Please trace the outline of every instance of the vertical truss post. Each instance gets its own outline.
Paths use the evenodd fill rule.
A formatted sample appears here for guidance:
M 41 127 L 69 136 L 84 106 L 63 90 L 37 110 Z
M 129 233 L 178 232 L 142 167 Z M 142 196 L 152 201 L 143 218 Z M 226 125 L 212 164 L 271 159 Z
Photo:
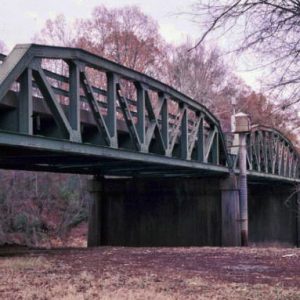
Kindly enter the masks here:
M 280 175 L 281 169 L 281 165 L 282 151 L 281 153 L 282 148 L 280 142 L 279 137 L 277 137 L 276 144 L 276 152 L 275 163 L 274 174 L 276 174 L 276 171 L 278 175 Z M 276 167 L 277 165 L 277 169 Z
M 292 178 L 293 178 L 293 172 L 294 158 L 294 154 L 292 151 L 290 158 L 290 168 L 289 177 Z
M 283 158 L 283 168 L 282 170 L 283 174 L 281 175 L 286 176 L 287 166 L 287 162 L 288 148 L 285 144 L 284 142 L 283 150 L 284 148 L 283 153 L 284 153 Z
M 294 169 L 295 165 L 295 155 L 296 154 L 292 153 L 291 161 L 290 176 L 291 178 L 295 178 L 294 173 L 295 167 Z
M 219 163 L 219 136 L 216 126 L 214 127 L 215 133 L 215 134 L 212 146 L 212 162 L 213 164 L 218 165 Z
M 269 163 L 268 158 L 269 160 L 269 154 L 268 156 L 269 152 L 268 150 L 269 144 L 269 136 L 268 132 L 265 132 L 264 137 L 263 135 L 264 147 L 264 155 L 265 169 L 265 173 L 269 173 Z
M 298 167 L 298 157 L 294 154 L 293 162 L 293 166 L 292 177 L 296 179 L 298 175 L 298 171 L 297 173 Z
M 204 119 L 201 115 L 200 117 L 201 118 L 200 122 L 198 134 L 197 149 L 197 160 L 201 162 L 204 162 L 204 156 L 205 150 L 204 152 L 205 144 L 205 140 L 204 123 Z
M 163 93 L 159 93 L 159 98 L 162 103 L 161 118 L 161 126 L 162 136 L 165 146 L 166 152 L 168 151 L 169 145 L 169 119 L 168 106 L 168 102 L 164 94 Z
M 275 157 L 276 153 L 275 148 L 275 137 L 273 131 L 270 136 L 270 173 L 273 174 L 274 174 L 275 165 L 274 161 L 275 163 Z
M 286 172 L 285 176 L 288 177 L 290 177 L 290 169 L 291 155 L 290 148 L 288 145 L 287 152 L 287 161 Z
M 253 161 L 253 170 L 258 170 L 258 161 L 256 145 L 255 142 L 256 144 L 256 140 L 255 136 L 256 138 L 255 132 L 250 132 L 250 143 L 252 151 Z
M 117 93 L 117 89 L 118 79 L 116 74 L 109 72 L 107 74 L 107 102 L 108 106 L 107 111 L 107 126 L 110 134 L 111 140 L 111 147 L 117 148 L 118 146 L 117 129 L 117 120 L 116 109 Z
M 255 142 L 254 140 L 257 157 L 257 171 L 261 172 L 261 156 L 260 141 L 260 137 L 259 132 L 256 132 L 255 135 Z
M 249 166 L 249 170 L 253 170 L 253 150 L 251 140 L 251 134 L 249 134 L 251 133 L 247 134 L 246 141 L 247 146 L 248 144 L 247 151 L 247 155 Z
M 286 168 L 286 148 L 283 140 L 282 145 L 282 160 L 281 165 L 282 163 L 281 170 L 281 174 L 279 175 L 284 176 L 285 176 Z
M 137 131 L 141 145 L 141 151 L 144 151 L 145 145 L 145 135 L 146 137 L 145 130 L 145 88 L 143 84 L 136 82 L 135 84 L 137 92 L 137 114 L 138 118 L 137 125 Z
M 33 128 L 32 111 L 33 107 L 32 98 L 32 70 L 31 68 L 27 68 L 23 73 L 21 76 L 20 81 L 19 103 L 18 110 L 19 128 L 19 132 L 22 133 L 32 135 L 33 133 Z
M 70 125 L 72 129 L 73 140 L 76 140 L 77 142 L 81 142 L 81 138 L 80 117 L 80 69 L 77 63 L 73 61 L 72 61 L 70 62 L 69 63 L 69 74 L 70 72 L 69 79 L 70 79 L 69 84 L 69 119 Z
M 187 159 L 188 151 L 188 113 L 187 109 L 184 109 L 183 114 L 183 116 L 181 126 L 180 146 L 180 157 L 183 159 Z

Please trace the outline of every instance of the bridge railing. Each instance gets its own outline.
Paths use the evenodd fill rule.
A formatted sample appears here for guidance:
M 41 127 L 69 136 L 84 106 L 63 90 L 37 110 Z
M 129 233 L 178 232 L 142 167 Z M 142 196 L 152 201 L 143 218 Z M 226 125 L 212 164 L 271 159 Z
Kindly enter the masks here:
M 108 147 L 155 154 L 217 165 L 231 166 L 231 161 L 227 152 L 219 122 L 208 109 L 172 88 L 152 78 L 82 50 L 78 49 L 32 45 L 18 45 L 8 56 L 0 67 L 0 118 L 0 129 L 13 131 L 31 135 L 40 135 L 51 138 L 65 139 L 72 142 L 93 144 Z

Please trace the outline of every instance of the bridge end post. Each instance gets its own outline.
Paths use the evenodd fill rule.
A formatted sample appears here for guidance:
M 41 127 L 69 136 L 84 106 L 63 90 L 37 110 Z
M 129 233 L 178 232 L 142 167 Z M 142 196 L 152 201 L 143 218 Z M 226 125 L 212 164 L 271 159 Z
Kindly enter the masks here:
M 102 214 L 103 182 L 104 178 L 99 177 L 95 176 L 88 181 L 88 191 L 90 195 L 89 200 L 89 207 L 88 224 L 88 228 L 87 247 L 96 247 L 101 245 L 101 224 Z
M 222 180 L 220 185 L 221 193 L 221 214 L 222 212 L 221 242 L 222 246 L 241 246 L 240 225 L 240 216 L 239 193 L 239 189 L 238 189 L 236 176 L 234 174 L 230 174 L 228 177 Z

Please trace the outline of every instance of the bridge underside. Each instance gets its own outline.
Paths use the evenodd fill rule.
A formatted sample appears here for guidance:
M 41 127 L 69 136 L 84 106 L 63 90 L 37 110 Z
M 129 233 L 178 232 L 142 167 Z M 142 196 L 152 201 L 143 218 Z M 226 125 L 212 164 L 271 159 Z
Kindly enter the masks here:
M 3 169 L 33 171 L 39 171 L 61 173 L 68 173 L 92 175 L 113 176 L 152 177 L 220 177 L 228 176 L 229 172 L 227 167 L 193 161 L 189 161 L 150 154 L 110 148 L 102 146 L 98 146 L 54 139 L 45 138 L 41 136 L 31 136 L 7 132 L 2 132 L 0 136 L 0 168 Z M 252 171 L 248 171 L 248 181 L 251 183 L 259 183 L 263 184 L 267 182 L 296 183 L 300 183 L 298 179 Z
M 67 173 L 90 174 L 117 176 L 164 176 L 168 177 L 193 176 L 222 176 L 228 173 L 228 168 L 226 167 L 204 164 L 197 162 L 152 155 L 123 150 L 91 145 L 53 139 L 46 139 L 43 137 L 22 135 L 2 132 L 0 138 L 0 168 L 7 169 L 34 171 L 41 171 Z

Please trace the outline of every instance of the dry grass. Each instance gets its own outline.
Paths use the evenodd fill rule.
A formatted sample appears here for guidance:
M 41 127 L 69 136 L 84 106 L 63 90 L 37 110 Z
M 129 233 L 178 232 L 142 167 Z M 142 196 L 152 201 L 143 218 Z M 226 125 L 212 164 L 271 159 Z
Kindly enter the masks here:
M 5 269 L 11 271 L 17 271 L 42 269 L 47 269 L 51 267 L 51 264 L 43 257 L 14 257 L 10 258 L 0 259 L 0 269 Z
M 104 278 L 98 279 L 92 274 L 85 271 L 75 276 L 64 276 L 56 278 L 44 278 L 39 280 L 35 280 L 21 284 L 21 288 L 13 294 L 18 299 L 55 299 L 70 300 L 101 299 L 105 300 L 118 299 L 139 300 L 150 299 L 164 300 L 171 299 L 183 299 L 181 291 L 184 290 L 186 294 L 184 296 L 185 299 L 234 299 L 280 300 L 293 300 L 300 299 L 300 291 L 289 288 L 287 289 L 280 286 L 271 287 L 267 285 L 226 284 L 215 283 L 199 278 L 184 280 L 180 283 L 180 287 L 174 285 L 172 281 L 163 281 L 157 282 L 156 276 L 136 277 L 125 278 L 118 275 L 106 274 Z M 9 280 L 15 287 L 20 286 L 20 282 L 24 282 L 24 278 L 17 276 Z M 10 299 L 8 293 L 6 299 Z
M 51 299 L 74 300 L 97 299 L 105 300 L 118 299 L 138 300 L 155 299 L 159 300 L 176 299 L 182 299 L 182 293 L 184 290 L 184 299 L 250 299 L 265 300 L 272 299 L 293 300 L 300 299 L 300 291 L 292 288 L 284 288 L 280 285 L 272 286 L 262 284 L 258 285 L 240 284 L 235 283 L 225 284 L 208 281 L 200 277 L 195 277 L 188 279 L 177 278 L 175 275 L 170 281 L 170 278 L 163 280 L 159 279 L 157 274 L 150 274 L 143 276 L 128 277 L 116 274 L 107 273 L 102 274 L 101 278 L 96 278 L 92 273 L 85 271 L 78 274 L 72 274 L 61 272 L 57 274 L 43 270 L 45 264 L 45 260 L 40 258 L 35 260 L 30 259 L 23 262 L 19 259 L 9 264 L 6 261 L 5 268 L 13 266 L 13 271 L 6 275 L 6 283 L 14 287 L 14 291 L 3 290 L 3 286 L 0 285 L 0 290 L 5 299 Z M 34 273 L 28 274 L 21 274 L 18 270 L 31 269 L 36 268 Z M 51 265 L 48 261 L 46 265 Z
M 81 252 L 62 252 L 58 255 L 33 255 L 0 259 L 0 299 L 30 299 L 41 300 L 51 299 L 74 300 L 97 299 L 105 300 L 118 299 L 138 300 L 155 299 L 159 300 L 188 299 L 208 299 L 213 300 L 230 299 L 235 300 L 244 299 L 271 300 L 300 300 L 300 289 L 296 287 L 287 287 L 280 284 L 263 284 L 237 283 L 206 276 L 205 273 L 189 271 L 183 268 L 175 271 L 163 265 L 159 265 L 160 269 L 153 268 L 131 269 L 126 269 L 126 265 L 113 265 L 120 254 L 115 255 L 119 250 L 112 249 Z M 298 255 L 298 250 L 290 251 L 249 249 L 248 254 L 256 256 L 261 252 L 271 253 L 274 257 L 280 253 L 280 257 L 284 254 L 292 252 Z M 99 256 L 105 257 L 105 260 L 114 259 L 101 271 L 86 264 L 88 259 L 95 266 Z M 216 248 L 202 248 L 185 249 L 187 254 L 192 256 L 197 252 L 214 254 L 221 251 Z M 145 251 L 151 254 L 151 250 L 134 249 L 129 250 L 135 262 L 140 252 Z M 227 254 L 240 253 L 241 249 L 222 250 Z M 180 254 L 184 249 L 171 250 Z M 157 253 L 171 251 L 158 249 Z M 79 261 L 79 265 L 73 263 Z M 251 268 L 246 272 L 252 272 Z M 99 266 L 104 263 L 98 262 Z

